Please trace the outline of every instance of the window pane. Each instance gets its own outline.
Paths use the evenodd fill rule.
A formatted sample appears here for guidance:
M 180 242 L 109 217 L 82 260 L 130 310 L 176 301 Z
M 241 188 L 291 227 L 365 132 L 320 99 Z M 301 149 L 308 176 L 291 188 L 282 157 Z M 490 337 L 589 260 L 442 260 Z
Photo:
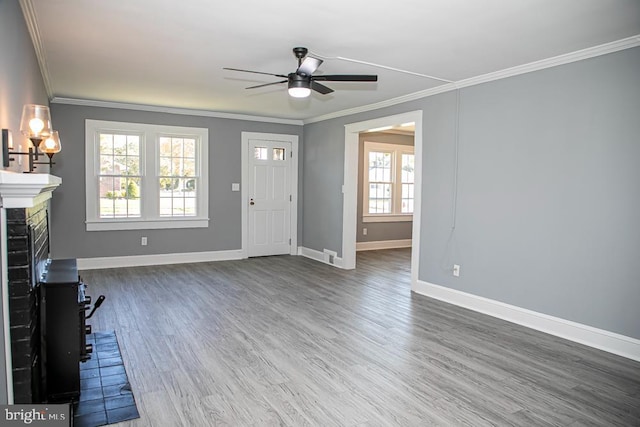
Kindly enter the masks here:
M 184 138 L 183 141 L 184 157 L 187 158 L 194 158 L 195 160 L 196 152 L 196 143 L 195 139 L 191 138 Z
M 160 199 L 160 203 L 159 210 L 160 216 L 171 216 L 172 210 L 171 211 L 172 203 L 172 199 L 170 198 L 162 198 Z
M 171 158 L 169 157 L 160 157 L 160 161 L 159 172 L 160 176 L 170 176 L 171 174 Z
M 196 214 L 196 199 L 192 197 L 188 198 L 184 198 L 184 208 L 185 216 L 191 216 Z
M 113 134 L 109 133 L 99 133 L 99 160 L 100 164 L 99 179 L 99 218 L 125 218 L 140 217 L 140 135 Z
M 273 160 L 285 160 L 286 157 L 285 156 L 286 153 L 284 148 L 274 148 L 273 151 Z
M 115 154 L 119 154 L 121 155 L 126 154 L 127 148 L 127 137 L 126 135 L 116 134 L 113 138 L 113 150 Z
M 196 140 L 192 138 L 170 137 L 164 137 L 159 140 L 161 146 L 159 186 L 160 210 L 159 215 L 163 217 L 186 216 L 196 216 L 197 199 L 196 194 L 197 175 L 196 164 Z
M 139 156 L 140 152 L 140 137 L 137 135 L 127 135 L 127 154 L 130 155 L 135 156 Z
M 371 183 L 369 186 L 369 209 L 368 213 L 391 213 L 391 184 L 383 183 Z
M 114 156 L 113 159 L 114 162 L 113 167 L 114 174 L 119 175 L 125 175 L 127 170 L 126 159 L 127 161 L 126 156 Z
M 267 160 L 267 148 L 265 147 L 255 147 L 254 152 L 254 158 L 260 160 Z
M 369 154 L 369 182 L 392 182 L 391 173 L 392 170 L 391 165 L 391 153 L 370 151 Z
M 195 176 L 196 171 L 195 170 L 195 159 L 190 159 L 186 158 L 184 159 L 183 160 L 183 175 L 186 176 Z
M 193 178 L 160 178 L 160 216 L 195 216 L 197 213 L 196 205 L 197 207 L 197 180 Z
M 403 183 L 414 183 L 414 154 L 402 154 L 402 166 L 401 164 L 402 171 L 402 175 L 401 179 Z
M 140 178 L 112 177 L 101 177 L 99 180 L 100 191 L 99 189 L 99 214 L 100 218 L 125 218 L 140 217 Z
M 414 184 L 402 184 L 402 196 L 401 213 L 413 213 L 414 197 Z
M 391 200 L 392 164 L 391 166 L 392 153 L 377 151 L 369 151 L 369 213 L 375 213 L 379 214 L 386 213 L 391 213 Z
M 171 138 L 167 137 L 160 137 L 159 142 L 160 156 L 164 156 L 171 157 Z

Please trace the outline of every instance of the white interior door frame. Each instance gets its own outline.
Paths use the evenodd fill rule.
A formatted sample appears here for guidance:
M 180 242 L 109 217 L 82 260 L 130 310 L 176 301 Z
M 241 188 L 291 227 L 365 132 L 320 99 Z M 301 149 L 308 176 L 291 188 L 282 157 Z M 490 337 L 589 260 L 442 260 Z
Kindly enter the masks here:
M 249 140 L 258 139 L 272 141 L 285 141 L 291 143 L 291 151 L 292 155 L 290 172 L 291 192 L 292 198 L 290 206 L 290 236 L 291 240 L 290 255 L 297 255 L 298 251 L 297 225 L 298 197 L 298 135 L 251 132 L 242 132 L 241 143 L 241 207 L 242 237 L 241 242 L 242 246 L 241 250 L 243 258 L 248 258 L 248 210 L 249 196 L 248 192 L 249 178 Z
M 411 285 L 414 290 L 418 277 L 420 238 L 422 167 L 422 147 L 423 143 L 422 130 L 422 110 L 408 112 L 345 125 L 345 144 L 343 194 L 343 222 L 342 247 L 343 269 L 354 269 L 356 265 L 357 204 L 358 169 L 352 166 L 359 163 L 359 133 L 371 129 L 411 122 L 415 122 L 414 149 L 415 156 L 414 191 L 414 207 L 412 233 Z

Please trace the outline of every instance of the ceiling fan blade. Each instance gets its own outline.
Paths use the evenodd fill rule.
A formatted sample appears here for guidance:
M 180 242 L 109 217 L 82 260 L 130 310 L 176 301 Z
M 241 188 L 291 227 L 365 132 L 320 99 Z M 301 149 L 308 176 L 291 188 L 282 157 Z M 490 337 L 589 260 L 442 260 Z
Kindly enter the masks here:
M 297 74 L 304 74 L 308 76 L 312 75 L 318 68 L 322 64 L 323 60 L 308 56 L 307 56 L 299 67 L 296 71 Z
M 287 78 L 287 76 L 285 75 L 279 74 L 275 74 L 263 72 L 248 70 L 233 68 L 223 67 L 224 70 L 228 70 L 235 71 L 251 73 L 260 74 L 278 77 Z
M 311 84 L 311 89 L 312 89 L 322 94 L 328 94 L 334 92 L 334 90 L 328 87 L 314 81 L 312 81 Z
M 326 81 L 334 81 L 357 82 L 375 82 L 379 79 L 377 75 L 317 75 L 312 77 L 313 80 Z
M 257 85 L 245 88 L 246 89 L 253 89 L 278 84 L 285 83 L 289 80 L 285 80 L 281 81 L 269 83 Z

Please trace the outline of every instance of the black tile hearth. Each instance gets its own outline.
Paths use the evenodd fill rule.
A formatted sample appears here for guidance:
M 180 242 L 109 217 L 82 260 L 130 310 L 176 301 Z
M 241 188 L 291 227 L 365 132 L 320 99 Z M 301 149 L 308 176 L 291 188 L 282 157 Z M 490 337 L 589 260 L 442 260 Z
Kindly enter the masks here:
M 139 417 L 133 393 L 130 387 L 115 333 L 111 332 L 97 332 L 87 336 L 87 343 L 92 343 L 94 351 L 90 360 L 81 364 L 80 376 L 81 380 L 81 390 L 79 402 L 74 405 L 74 427 L 93 427 L 121 422 Z

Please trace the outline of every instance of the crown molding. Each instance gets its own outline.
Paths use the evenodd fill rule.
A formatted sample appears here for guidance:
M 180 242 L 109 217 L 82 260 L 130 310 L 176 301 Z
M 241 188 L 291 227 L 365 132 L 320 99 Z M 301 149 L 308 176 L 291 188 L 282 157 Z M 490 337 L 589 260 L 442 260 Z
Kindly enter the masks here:
M 623 39 L 565 54 L 473 77 L 455 82 L 443 84 L 432 88 L 393 98 L 379 102 L 343 110 L 301 120 L 248 115 L 242 114 L 159 106 L 67 98 L 53 96 L 46 59 L 39 32 L 34 8 L 31 0 L 19 0 L 21 5 L 27 26 L 32 39 L 46 90 L 52 103 L 125 109 L 231 119 L 295 125 L 299 126 L 384 108 L 416 100 L 462 88 L 489 82 L 583 60 L 640 46 L 640 34 Z
M 303 124 L 308 124 L 379 109 L 436 95 L 441 93 L 502 79 L 571 63 L 615 52 L 640 46 L 640 34 L 634 36 L 608 43 L 553 57 L 481 75 L 451 83 L 444 84 L 425 90 L 367 105 L 339 111 L 311 118 L 305 119 Z
M 41 38 L 39 32 L 35 11 L 31 0 L 20 0 L 20 4 L 28 30 L 30 34 L 41 73 L 46 92 L 49 99 L 53 98 L 53 93 L 50 80 L 46 58 Z
M 305 123 L 302 120 L 257 116 L 233 113 L 227 113 L 208 110 L 201 110 L 171 107 L 116 102 L 92 100 L 58 97 L 51 98 L 51 103 L 95 107 L 122 109 L 152 112 L 157 112 L 184 115 L 230 119 L 283 124 L 301 126 Z

